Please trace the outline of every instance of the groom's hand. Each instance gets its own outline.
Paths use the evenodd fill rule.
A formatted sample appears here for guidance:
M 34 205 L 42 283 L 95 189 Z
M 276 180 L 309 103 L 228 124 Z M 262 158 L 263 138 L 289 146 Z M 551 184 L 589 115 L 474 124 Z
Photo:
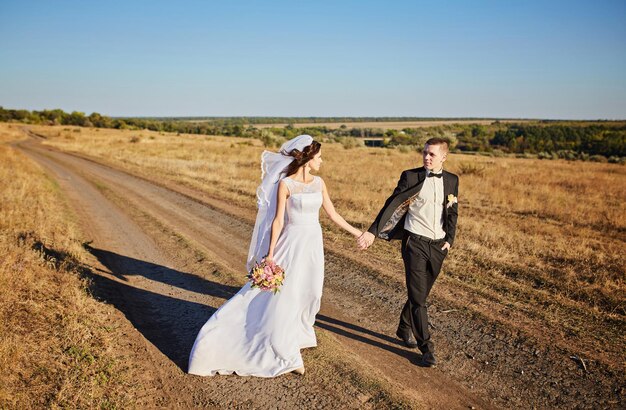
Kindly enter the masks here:
M 451 246 L 449 246 L 451 245 L 447 242 L 446 241 L 441 249 L 443 251 L 449 250 Z
M 373 234 L 369 232 L 365 231 L 357 240 L 358 247 L 362 250 L 364 250 L 368 248 L 373 243 L 375 238 Z

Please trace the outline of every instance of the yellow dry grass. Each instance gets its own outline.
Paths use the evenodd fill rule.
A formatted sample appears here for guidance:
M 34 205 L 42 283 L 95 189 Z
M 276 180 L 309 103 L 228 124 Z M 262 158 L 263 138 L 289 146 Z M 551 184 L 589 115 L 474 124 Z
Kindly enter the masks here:
M 623 362 L 624 339 L 619 334 L 625 323 L 625 294 L 624 279 L 626 228 L 626 167 L 613 164 L 482 157 L 452 154 L 446 164 L 447 169 L 460 175 L 458 239 L 444 267 L 445 271 L 434 290 L 436 296 L 535 336 L 564 346 L 579 345 L 582 352 L 606 352 L 607 361 L 617 364 Z M 166 134 L 146 131 L 97 130 L 62 127 L 34 127 L 35 132 L 49 137 L 48 144 L 100 158 L 133 172 L 178 182 L 249 208 L 255 208 L 254 193 L 260 177 L 259 156 L 263 149 L 259 141 L 221 137 Z M 349 222 L 366 229 L 393 188 L 402 170 L 422 165 L 418 153 L 376 148 L 343 149 L 340 144 L 324 144 L 321 176 L 325 179 L 336 207 Z M 378 242 L 368 253 L 358 257 L 381 266 L 402 268 L 396 244 Z M 327 242 L 340 249 L 353 249 L 353 240 L 327 224 Z
M 47 178 L 39 167 L 5 143 L 24 136 L 15 129 L 3 126 L 0 130 L 0 362 L 0 408 L 113 408 L 126 403 L 123 381 L 124 373 L 109 353 L 110 343 L 112 337 L 105 318 L 110 308 L 103 306 L 89 296 L 85 281 L 79 276 L 80 262 L 84 254 L 77 230 L 69 219 L 66 207 L 54 182 Z

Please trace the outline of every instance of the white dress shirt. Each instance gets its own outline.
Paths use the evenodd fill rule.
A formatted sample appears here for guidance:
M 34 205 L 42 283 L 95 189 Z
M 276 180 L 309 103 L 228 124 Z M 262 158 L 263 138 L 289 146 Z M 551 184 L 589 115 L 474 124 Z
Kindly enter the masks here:
M 432 239 L 443 239 L 446 235 L 443 229 L 444 221 L 443 222 L 444 190 L 443 177 L 427 177 L 432 172 L 439 174 L 443 170 L 435 171 L 426 170 L 426 179 L 416 199 L 410 204 L 405 221 L 404 228 L 413 233 Z

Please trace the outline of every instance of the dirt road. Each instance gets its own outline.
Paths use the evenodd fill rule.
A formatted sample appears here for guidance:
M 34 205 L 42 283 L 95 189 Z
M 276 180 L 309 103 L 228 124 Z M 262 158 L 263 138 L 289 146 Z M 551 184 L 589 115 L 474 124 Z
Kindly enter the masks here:
M 392 407 L 402 403 L 419 408 L 480 408 L 530 406 L 619 406 L 608 390 L 616 388 L 579 371 L 576 362 L 563 360 L 553 352 L 537 350 L 491 324 L 434 303 L 431 309 L 442 364 L 435 370 L 417 367 L 418 353 L 404 348 L 394 336 L 397 317 L 406 295 L 401 282 L 382 281 L 378 270 L 326 245 L 326 279 L 322 308 L 316 324 L 321 346 L 304 352 L 307 376 L 286 375 L 270 380 L 232 376 L 203 378 L 185 374 L 187 358 L 196 333 L 212 313 L 242 285 L 253 213 L 189 188 L 129 174 L 96 161 L 50 149 L 34 137 L 16 146 L 45 167 L 58 183 L 74 209 L 89 243 L 91 276 L 94 295 L 116 307 L 123 315 L 120 326 L 128 325 L 128 340 L 120 340 L 120 355 L 131 366 L 139 366 L 144 377 L 136 382 L 145 393 L 138 404 L 149 406 L 268 408 L 331 408 Z

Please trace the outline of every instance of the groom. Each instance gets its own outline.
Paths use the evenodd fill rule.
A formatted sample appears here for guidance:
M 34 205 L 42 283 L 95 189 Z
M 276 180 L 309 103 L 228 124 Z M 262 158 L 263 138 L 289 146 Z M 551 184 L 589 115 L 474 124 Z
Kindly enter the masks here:
M 447 140 L 440 138 L 431 138 L 425 144 L 423 152 L 424 167 L 402 171 L 397 187 L 387 200 L 370 228 L 357 239 L 360 249 L 367 249 L 373 242 L 376 237 L 388 240 L 398 239 L 402 241 L 402 256 L 404 261 L 408 299 L 402 311 L 396 335 L 409 347 L 418 347 L 422 353 L 422 365 L 429 367 L 436 365 L 433 343 L 429 334 L 426 300 L 439 273 L 443 262 L 455 238 L 458 210 L 457 198 L 458 192 L 458 176 L 443 170 L 443 164 L 446 160 L 449 148 Z

